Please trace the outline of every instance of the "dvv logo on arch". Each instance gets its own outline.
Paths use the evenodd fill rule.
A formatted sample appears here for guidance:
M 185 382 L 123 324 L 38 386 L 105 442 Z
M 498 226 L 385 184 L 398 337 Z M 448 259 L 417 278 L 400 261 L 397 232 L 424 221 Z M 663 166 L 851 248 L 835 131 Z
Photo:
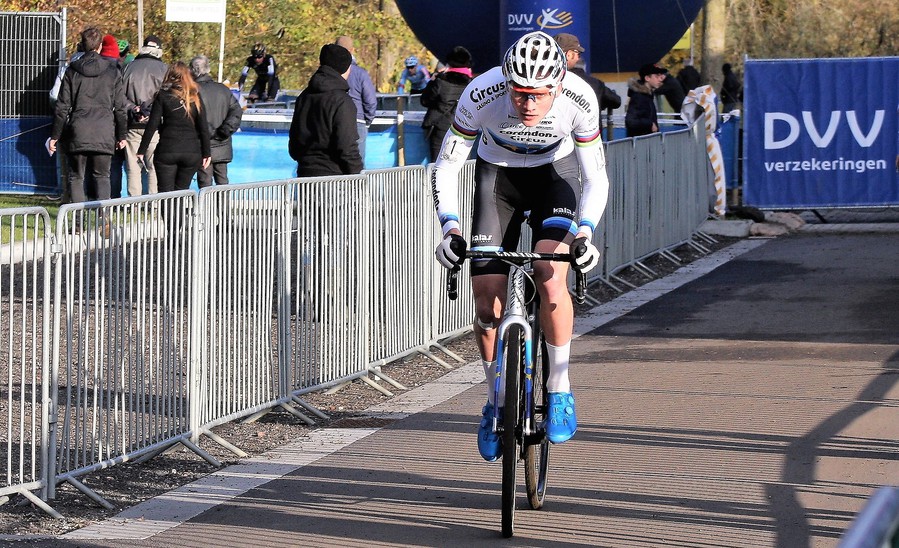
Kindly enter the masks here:
M 847 111 L 831 111 L 829 120 L 823 128 L 824 132 L 820 131 L 811 111 L 802 111 L 800 120 L 793 115 L 785 112 L 766 112 L 764 116 L 764 149 L 769 150 L 775 150 L 789 147 L 797 141 L 804 131 L 817 148 L 827 148 L 830 144 L 842 126 L 843 114 L 845 114 L 846 125 L 858 145 L 863 148 L 869 148 L 875 143 L 880 134 L 883 125 L 885 110 L 876 110 L 870 126 L 863 128 L 860 123 L 856 110 Z
M 574 21 L 574 17 L 572 13 L 568 11 L 561 11 L 557 8 L 555 9 L 541 9 L 541 15 L 535 17 L 534 13 L 509 13 L 507 16 L 508 24 L 512 26 L 532 26 L 536 20 L 536 24 L 541 30 L 548 29 L 560 29 L 571 25 Z

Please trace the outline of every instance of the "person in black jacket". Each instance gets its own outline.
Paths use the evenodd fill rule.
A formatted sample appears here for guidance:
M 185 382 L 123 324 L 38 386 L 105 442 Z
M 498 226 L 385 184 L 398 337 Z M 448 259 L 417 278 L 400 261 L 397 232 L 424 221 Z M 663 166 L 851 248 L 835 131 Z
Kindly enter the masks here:
M 208 167 L 211 161 L 209 128 L 198 87 L 185 64 L 179 61 L 170 66 L 156 97 L 137 153 L 138 160 L 142 163 L 148 148 L 158 129 L 159 139 L 153 159 L 157 174 L 159 193 L 188 189 L 194 176 L 201 167 Z
M 420 100 L 422 105 L 428 108 L 422 123 L 429 145 L 431 162 L 435 162 L 445 136 L 452 123 L 454 112 L 459 99 L 465 88 L 472 79 L 472 72 L 471 68 L 472 58 L 470 52 L 462 46 L 456 46 L 447 56 L 447 69 L 438 73 L 427 85 L 423 91 Z
M 215 185 L 225 185 L 229 183 L 227 171 L 229 162 L 233 159 L 232 135 L 239 129 L 243 111 L 235 96 L 228 87 L 213 80 L 210 75 L 209 58 L 203 54 L 193 58 L 190 63 L 190 70 L 199 87 L 211 138 L 211 165 L 201 168 L 197 173 L 198 186 L 202 188 L 211 186 L 214 178 Z
M 685 59 L 683 68 L 678 72 L 677 77 L 686 93 L 700 87 L 701 83 L 701 77 L 699 71 L 694 67 L 692 59 Z
M 737 108 L 737 105 L 742 102 L 743 97 L 742 84 L 739 79 L 733 71 L 732 67 L 728 62 L 722 65 L 722 72 L 724 76 L 724 80 L 719 94 L 722 105 L 721 113 L 727 113 Z
M 659 131 L 656 106 L 653 94 L 662 84 L 667 74 L 667 69 L 654 64 L 646 64 L 639 69 L 639 78 L 632 78 L 628 80 L 628 93 L 629 101 L 625 118 L 626 137 L 633 137 L 651 134 Z
M 320 66 L 310 79 L 306 88 L 297 99 L 289 133 L 289 154 L 298 164 L 297 177 L 329 176 L 360 173 L 363 165 L 357 142 L 358 136 L 356 125 L 356 108 L 348 93 L 349 87 L 347 80 L 349 76 L 352 58 L 348 50 L 336 44 L 326 44 L 320 51 Z
M 580 77 L 588 83 L 595 93 L 601 114 L 607 110 L 621 107 L 621 98 L 602 81 L 586 72 L 586 63 L 581 54 L 585 51 L 576 35 L 568 33 L 559 33 L 553 38 L 564 51 L 570 72 Z M 600 131 L 602 131 L 602 120 L 600 116 Z
M 124 147 L 127 128 L 121 79 L 117 67 L 99 55 L 102 44 L 103 35 L 96 27 L 90 27 L 81 32 L 81 45 L 85 54 L 70 64 L 64 75 L 55 110 L 54 121 L 48 148 L 52 155 L 56 150 L 58 141 L 65 135 L 66 151 L 69 171 L 66 182 L 71 202 L 86 202 L 85 180 L 88 168 L 96 186 L 96 198 L 102 200 L 110 198 L 110 167 L 112 155 L 115 149 Z
M 663 80 L 661 85 L 658 89 L 654 90 L 654 94 L 663 96 L 667 101 L 673 112 L 678 113 L 680 112 L 687 94 L 681 83 L 677 78 L 670 76 L 666 76 Z

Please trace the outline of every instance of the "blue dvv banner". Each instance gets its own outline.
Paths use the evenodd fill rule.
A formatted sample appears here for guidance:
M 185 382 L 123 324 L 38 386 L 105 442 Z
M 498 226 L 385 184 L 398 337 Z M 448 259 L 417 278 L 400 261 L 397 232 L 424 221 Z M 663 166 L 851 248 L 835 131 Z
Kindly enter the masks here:
M 899 57 L 881 58 L 747 61 L 744 74 L 744 156 L 743 203 L 761 208 L 786 209 L 899 205 L 899 175 L 896 168 L 896 158 L 899 151 Z
M 553 36 L 559 33 L 569 33 L 577 36 L 581 45 L 585 49 L 584 58 L 589 69 L 590 35 L 590 0 L 555 0 L 551 2 L 543 0 L 500 0 L 500 50 L 501 54 L 519 38 L 530 32 L 541 31 Z

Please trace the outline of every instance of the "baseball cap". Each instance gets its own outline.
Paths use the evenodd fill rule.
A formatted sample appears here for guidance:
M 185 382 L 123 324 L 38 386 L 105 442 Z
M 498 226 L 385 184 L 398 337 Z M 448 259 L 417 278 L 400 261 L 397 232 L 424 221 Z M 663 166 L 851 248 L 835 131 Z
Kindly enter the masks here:
M 161 48 L 162 44 L 161 40 L 155 35 L 148 35 L 144 42 L 144 47 L 152 47 Z
M 644 64 L 639 70 L 639 75 L 641 79 L 645 78 L 647 76 L 657 74 L 667 74 L 668 70 L 655 64 Z
M 581 53 L 585 52 L 585 48 L 582 47 L 577 36 L 569 33 L 559 33 L 554 38 L 564 52 L 575 50 Z

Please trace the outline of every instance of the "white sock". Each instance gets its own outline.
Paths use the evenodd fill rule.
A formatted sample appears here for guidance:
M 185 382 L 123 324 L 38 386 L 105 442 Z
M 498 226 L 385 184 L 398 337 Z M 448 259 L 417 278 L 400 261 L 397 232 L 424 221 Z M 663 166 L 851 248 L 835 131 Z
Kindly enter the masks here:
M 490 361 L 482 360 L 482 364 L 485 373 L 487 388 L 487 400 L 491 405 L 495 405 L 494 398 L 494 392 L 496 369 L 496 361 Z
M 546 345 L 550 374 L 546 381 L 547 389 L 550 392 L 571 392 L 568 370 L 569 370 L 570 350 L 570 342 L 560 346 L 554 346 L 548 343 Z
M 492 405 L 496 405 L 494 391 L 496 375 L 496 361 L 490 361 L 482 360 L 482 365 L 484 369 L 487 382 L 487 396 L 488 402 Z M 499 396 L 500 400 L 499 407 L 503 406 L 505 391 L 505 384 L 504 382 L 500 384 Z

